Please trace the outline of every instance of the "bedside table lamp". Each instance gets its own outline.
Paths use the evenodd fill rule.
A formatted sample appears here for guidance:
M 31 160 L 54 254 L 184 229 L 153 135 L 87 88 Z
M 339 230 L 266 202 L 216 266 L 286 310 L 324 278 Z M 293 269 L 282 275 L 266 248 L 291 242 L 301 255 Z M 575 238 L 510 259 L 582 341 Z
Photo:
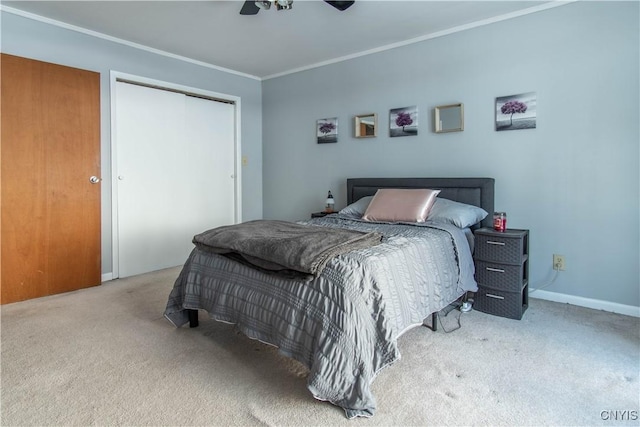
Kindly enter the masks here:
M 331 213 L 333 212 L 334 204 L 335 204 L 334 199 L 331 192 L 329 190 L 327 198 L 325 204 L 326 202 L 325 212 L 327 213 Z

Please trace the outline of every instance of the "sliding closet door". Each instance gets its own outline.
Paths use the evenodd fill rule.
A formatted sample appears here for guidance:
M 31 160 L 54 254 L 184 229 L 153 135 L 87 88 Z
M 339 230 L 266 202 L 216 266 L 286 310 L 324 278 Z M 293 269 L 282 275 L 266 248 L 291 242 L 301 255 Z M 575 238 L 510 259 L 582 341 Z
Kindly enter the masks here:
M 196 98 L 173 92 L 126 83 L 118 81 L 116 92 L 117 195 L 118 259 L 119 278 L 183 264 L 193 248 L 192 239 L 195 234 L 214 227 L 231 224 L 234 220 L 235 198 L 234 166 L 235 162 L 234 105 Z
M 181 177 L 181 188 L 193 188 L 198 191 L 190 195 L 190 203 L 186 214 L 188 218 L 187 223 L 192 224 L 187 230 L 200 232 L 215 226 L 232 224 L 235 216 L 235 184 L 234 180 L 235 166 L 235 111 L 233 105 L 185 95 L 186 121 L 185 140 L 190 143 L 189 149 L 185 152 L 187 166 L 198 168 L 190 174 Z

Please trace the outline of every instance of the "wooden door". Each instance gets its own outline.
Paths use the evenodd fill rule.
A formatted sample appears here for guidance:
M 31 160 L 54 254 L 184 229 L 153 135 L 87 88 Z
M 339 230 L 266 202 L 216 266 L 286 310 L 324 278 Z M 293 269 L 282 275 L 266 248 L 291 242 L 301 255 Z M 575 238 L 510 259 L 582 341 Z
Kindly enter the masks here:
M 90 176 L 100 177 L 100 77 L 98 73 L 2 54 L 1 59 L 1 246 L 0 302 L 4 304 L 99 285 L 101 281 L 100 227 L 100 183 L 90 183 Z

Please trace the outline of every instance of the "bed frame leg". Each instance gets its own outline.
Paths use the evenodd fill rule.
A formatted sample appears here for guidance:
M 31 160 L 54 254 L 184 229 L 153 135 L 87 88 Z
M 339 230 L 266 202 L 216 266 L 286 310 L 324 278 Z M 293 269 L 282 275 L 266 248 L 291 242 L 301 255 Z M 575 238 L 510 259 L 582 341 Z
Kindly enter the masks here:
M 189 320 L 189 324 L 191 329 L 192 328 L 198 327 L 199 323 L 198 316 L 198 310 L 194 309 L 187 309 Z
M 424 326 L 430 329 L 435 332 L 437 330 L 438 312 L 435 312 L 431 314 L 431 323 L 430 325 L 426 323 L 426 318 L 423 322 L 423 326 Z

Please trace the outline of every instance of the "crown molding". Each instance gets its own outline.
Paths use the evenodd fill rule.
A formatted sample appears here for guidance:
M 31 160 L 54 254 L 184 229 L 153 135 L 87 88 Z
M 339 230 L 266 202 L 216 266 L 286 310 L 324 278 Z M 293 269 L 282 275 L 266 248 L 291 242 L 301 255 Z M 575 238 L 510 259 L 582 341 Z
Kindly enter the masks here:
M 262 77 L 263 81 L 295 73 L 325 66 L 393 49 L 425 41 L 487 25 L 511 19 L 565 5 L 577 2 L 582 0 L 568 0 L 566 1 L 554 1 L 522 10 L 509 13 L 459 26 L 410 39 L 356 53 L 294 69 Z
M 213 69 L 235 75 L 260 81 L 260 77 L 215 65 L 168 52 L 129 41 L 84 28 L 59 21 L 39 15 L 6 6 L 0 4 L 0 11 L 9 13 L 62 28 L 120 44 L 137 49 L 143 50 L 148 52 L 200 66 Z
M 152 53 L 204 67 L 209 68 L 247 78 L 263 81 L 333 64 L 421 42 L 507 20 L 574 3 L 582 0 L 569 0 L 565 1 L 553 1 L 529 8 L 455 27 L 445 30 L 428 34 L 418 37 L 352 54 L 262 77 L 257 76 L 218 66 L 143 45 L 52 19 L 6 6 L 0 4 L 0 11 L 9 13 L 81 33 Z

